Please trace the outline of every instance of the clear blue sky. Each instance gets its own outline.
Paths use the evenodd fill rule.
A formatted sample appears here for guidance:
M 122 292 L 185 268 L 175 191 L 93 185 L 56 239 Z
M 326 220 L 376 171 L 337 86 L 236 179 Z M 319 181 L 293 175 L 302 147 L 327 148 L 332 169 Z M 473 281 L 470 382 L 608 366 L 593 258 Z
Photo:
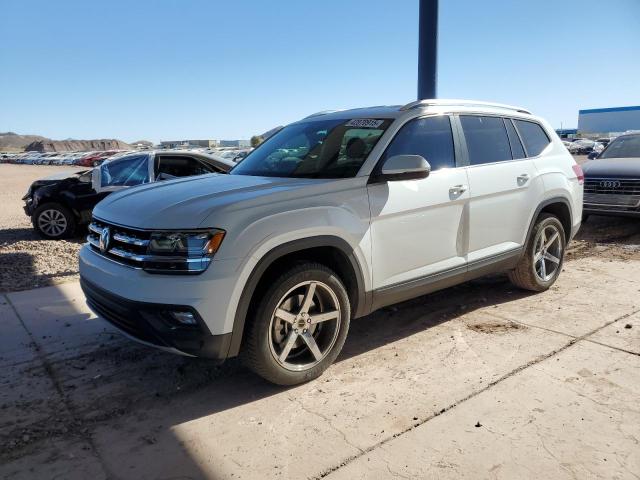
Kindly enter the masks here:
M 119 138 L 126 141 L 195 138 L 245 138 L 319 110 L 406 102 L 416 98 L 418 0 L 235 0 L 231 1 L 183 0 L 0 0 L 0 131 L 39 134 L 55 138 Z M 640 0 L 440 0 L 439 97 L 483 99 L 523 105 L 548 119 L 555 126 L 576 127 L 578 109 L 640 104 Z

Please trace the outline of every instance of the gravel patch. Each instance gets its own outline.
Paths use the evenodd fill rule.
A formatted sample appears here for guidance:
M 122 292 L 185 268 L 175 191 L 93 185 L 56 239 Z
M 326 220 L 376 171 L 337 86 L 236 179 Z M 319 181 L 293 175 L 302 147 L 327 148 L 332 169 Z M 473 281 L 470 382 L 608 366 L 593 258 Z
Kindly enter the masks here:
M 0 169 L 0 292 L 8 292 L 58 284 L 58 283 L 78 279 L 78 252 L 84 240 L 80 236 L 76 239 L 54 241 L 42 239 L 35 234 L 29 218 L 25 214 L 23 210 L 24 203 L 21 199 L 33 181 L 69 169 L 69 167 L 49 166 L 15 165 L 1 164 Z

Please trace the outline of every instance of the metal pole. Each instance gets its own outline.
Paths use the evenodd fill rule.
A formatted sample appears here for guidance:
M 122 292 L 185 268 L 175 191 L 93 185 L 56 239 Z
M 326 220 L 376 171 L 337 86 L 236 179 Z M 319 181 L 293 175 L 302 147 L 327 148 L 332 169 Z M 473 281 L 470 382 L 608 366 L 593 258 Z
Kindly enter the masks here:
M 420 0 L 419 15 L 419 38 L 418 61 L 418 100 L 436 98 L 437 56 L 437 38 L 438 16 L 438 0 Z

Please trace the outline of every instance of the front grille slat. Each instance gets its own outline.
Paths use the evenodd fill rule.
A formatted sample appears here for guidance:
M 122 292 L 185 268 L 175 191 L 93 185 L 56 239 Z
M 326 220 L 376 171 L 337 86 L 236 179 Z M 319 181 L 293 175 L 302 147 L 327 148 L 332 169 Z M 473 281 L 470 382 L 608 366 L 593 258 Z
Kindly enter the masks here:
M 101 255 L 118 262 L 137 268 L 142 268 L 144 262 L 148 260 L 147 249 L 150 239 L 150 232 L 110 224 L 94 219 L 89 226 L 89 233 L 87 240 L 92 249 Z M 110 238 L 109 247 L 106 252 L 102 252 L 100 246 L 100 236 L 104 228 L 110 228 Z

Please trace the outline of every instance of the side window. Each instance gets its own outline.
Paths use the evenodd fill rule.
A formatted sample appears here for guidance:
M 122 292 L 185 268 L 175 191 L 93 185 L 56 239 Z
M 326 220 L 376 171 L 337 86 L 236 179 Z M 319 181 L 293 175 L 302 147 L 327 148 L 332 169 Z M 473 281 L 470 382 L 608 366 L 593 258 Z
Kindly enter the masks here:
M 511 151 L 509 141 L 503 119 L 498 117 L 461 115 L 460 119 L 466 142 L 469 155 L 469 159 L 470 165 L 476 165 L 504 161 L 512 159 Z
M 160 155 L 157 176 L 162 179 L 162 174 L 165 174 L 165 178 L 169 176 L 174 177 L 181 177 L 206 174 L 216 170 L 206 166 L 202 163 L 193 157 L 180 156 Z
M 411 155 L 420 155 L 428 161 L 433 171 L 443 168 L 455 168 L 455 159 L 453 138 L 450 120 L 448 116 L 434 116 L 414 119 L 403 126 L 393 139 L 384 154 L 383 160 L 392 156 L 404 154 Z
M 511 120 L 507 118 L 504 120 L 507 130 L 509 141 L 511 146 L 511 150 L 513 159 L 521 159 L 526 158 L 526 153 L 525 155 L 524 149 Z
M 133 156 L 110 162 L 102 163 L 100 179 L 101 187 L 120 186 L 133 186 L 149 182 L 148 155 L 141 155 L 139 156 Z
M 515 120 L 516 126 L 523 140 L 527 154 L 530 157 L 539 155 L 549 144 L 550 140 L 540 125 L 536 123 L 522 120 Z

